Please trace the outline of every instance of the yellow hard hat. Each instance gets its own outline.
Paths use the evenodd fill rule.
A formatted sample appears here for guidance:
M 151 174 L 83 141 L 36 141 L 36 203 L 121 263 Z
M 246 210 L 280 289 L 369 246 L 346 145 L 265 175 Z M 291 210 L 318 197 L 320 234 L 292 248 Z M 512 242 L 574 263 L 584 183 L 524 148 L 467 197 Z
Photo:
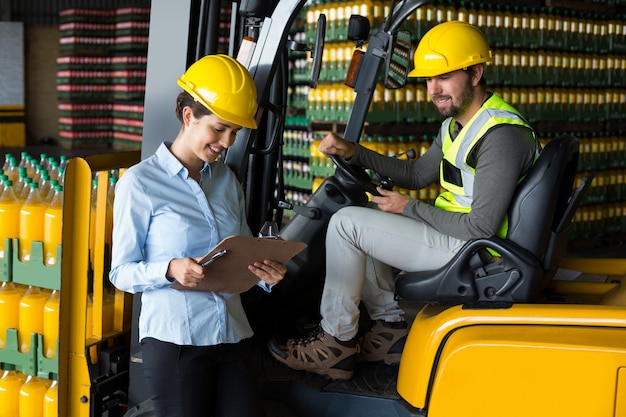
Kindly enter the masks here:
M 206 55 L 194 63 L 187 70 L 178 80 L 177 84 L 187 92 L 197 101 L 203 105 L 219 118 L 237 125 L 254 129 L 258 127 L 255 118 L 257 107 L 257 93 L 254 81 L 247 69 L 232 57 L 222 54 Z
M 420 41 L 414 54 L 414 68 L 407 76 L 411 77 L 432 77 L 492 60 L 492 52 L 482 31 L 473 25 L 459 21 L 450 21 L 436 25 L 425 34 Z

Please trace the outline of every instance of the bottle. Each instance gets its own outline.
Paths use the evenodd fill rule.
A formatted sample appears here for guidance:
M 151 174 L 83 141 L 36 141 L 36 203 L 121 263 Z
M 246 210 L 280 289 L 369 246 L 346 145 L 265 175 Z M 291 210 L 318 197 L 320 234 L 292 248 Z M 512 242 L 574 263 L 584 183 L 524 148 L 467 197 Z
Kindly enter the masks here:
M 18 416 L 19 402 L 19 397 L 20 389 L 24 382 L 17 371 L 13 370 L 5 370 L 0 379 L 0 417 L 14 417 Z
M 118 177 L 114 176 L 110 176 L 109 180 L 109 184 L 108 195 L 107 194 L 109 205 L 113 206 L 115 194 L 115 187 L 118 180 Z
M 33 181 L 32 182 L 32 178 L 28 177 L 24 179 L 24 187 L 18 192 L 20 193 L 16 192 L 16 195 L 18 199 L 22 204 L 26 199 L 27 197 L 30 192 L 30 185 Z
M 9 179 L 10 180 L 14 183 L 17 181 L 19 173 L 19 169 L 17 160 L 15 158 L 11 158 L 9 167 L 4 169 L 5 174 L 8 175 Z
M 33 178 L 33 182 L 40 183 L 41 179 L 41 177 L 45 171 L 46 175 L 48 171 L 44 169 L 40 164 L 36 164 L 32 175 L 31 178 Z
M 44 304 L 43 313 L 43 353 L 45 357 L 50 359 L 56 356 L 57 341 L 59 336 L 59 291 L 54 289 Z
M 4 257 L 8 255 L 7 250 L 7 239 L 19 238 L 19 220 L 21 204 L 13 192 L 11 180 L 4 181 L 4 189 L 0 197 L 0 259 L 4 259 Z
M 19 231 L 19 249 L 20 261 L 25 262 L 30 261 L 31 255 L 32 243 L 36 241 L 42 242 L 44 239 L 44 215 L 46 207 L 40 195 L 37 183 L 30 183 L 30 192 L 22 205 L 20 212 Z
M 38 286 L 29 286 L 20 300 L 18 316 L 18 347 L 21 353 L 29 353 L 31 346 L 31 341 L 32 333 L 43 334 L 43 310 L 47 299 Z
M 26 167 L 30 158 L 30 157 L 27 151 L 22 151 L 20 154 L 20 159 L 18 165 L 18 167 Z
M 55 179 L 60 181 L 61 183 L 61 179 L 59 177 L 59 164 L 56 160 L 52 159 L 51 161 L 50 159 L 48 173 L 51 179 Z
M 5 155 L 5 159 L 2 168 L 5 172 L 9 169 L 11 165 L 11 161 L 13 158 L 13 157 L 10 153 L 6 153 Z
M 69 159 L 67 155 L 61 155 L 59 158 L 59 167 L 64 169 L 66 168 L 69 161 Z
M 51 185 L 50 178 L 47 172 L 43 170 L 40 180 L 38 181 L 40 192 L 42 198 L 45 202 L 49 202 L 53 196 L 54 189 Z
M 17 181 L 14 182 L 13 188 L 16 195 L 16 196 L 20 196 L 25 186 L 26 182 L 26 178 L 28 178 L 26 167 L 22 167 L 18 168 L 18 176 Z
M 43 403 L 43 417 L 58 417 L 58 381 L 54 380 L 46 392 L 44 396 Z
M 60 184 L 55 186 L 54 194 L 44 212 L 43 230 L 44 232 L 43 240 L 44 262 L 47 266 L 52 266 L 56 264 L 56 260 L 58 248 L 62 240 L 62 221 L 63 213 L 62 209 L 63 199 L 63 188 Z
M 26 381 L 21 387 L 19 393 L 19 416 L 38 417 L 43 417 L 44 399 L 46 393 L 50 385 L 50 381 L 36 376 L 29 376 Z
M 18 320 L 19 310 L 19 306 L 21 295 L 12 282 L 3 282 L 0 288 L 0 349 L 4 349 L 7 343 L 7 329 L 13 328 L 17 329 L 19 324 Z
M 49 164 L 48 157 L 46 153 L 40 153 L 39 165 L 40 165 L 47 170 L 49 166 Z

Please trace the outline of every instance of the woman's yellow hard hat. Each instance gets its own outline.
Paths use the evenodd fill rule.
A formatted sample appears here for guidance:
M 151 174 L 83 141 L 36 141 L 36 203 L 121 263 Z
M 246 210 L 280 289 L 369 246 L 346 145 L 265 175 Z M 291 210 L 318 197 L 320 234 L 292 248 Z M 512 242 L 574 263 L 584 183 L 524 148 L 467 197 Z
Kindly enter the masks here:
M 187 70 L 178 80 L 177 84 L 187 92 L 197 101 L 203 105 L 219 118 L 237 125 L 254 129 L 258 127 L 255 118 L 257 110 L 257 90 L 253 79 L 248 70 L 236 60 L 228 55 L 219 54 L 205 56 L 194 63 Z
M 407 76 L 412 77 L 433 77 L 474 65 L 487 62 L 492 59 L 492 52 L 485 36 L 482 31 L 475 26 L 461 21 L 450 21 L 436 25 L 422 37 L 414 54 L 414 68 Z

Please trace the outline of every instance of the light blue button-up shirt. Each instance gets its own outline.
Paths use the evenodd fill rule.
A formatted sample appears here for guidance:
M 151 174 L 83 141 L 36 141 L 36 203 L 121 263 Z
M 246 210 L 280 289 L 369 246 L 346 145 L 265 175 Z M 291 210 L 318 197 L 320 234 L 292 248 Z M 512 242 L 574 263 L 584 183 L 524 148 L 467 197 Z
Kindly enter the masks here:
M 201 257 L 224 238 L 231 235 L 251 235 L 246 219 L 243 190 L 231 169 L 221 162 L 206 164 L 202 170 L 200 184 L 188 177 L 188 171 L 169 150 L 169 142 L 160 145 L 155 154 L 127 170 L 117 184 L 114 206 L 114 222 L 110 279 L 117 288 L 130 293 L 142 292 L 142 304 L 139 322 L 139 339 L 150 337 L 180 345 L 212 345 L 222 343 L 234 343 L 251 336 L 252 332 L 238 294 L 192 291 L 181 291 L 170 288 L 171 282 L 165 277 L 169 263 L 173 258 Z

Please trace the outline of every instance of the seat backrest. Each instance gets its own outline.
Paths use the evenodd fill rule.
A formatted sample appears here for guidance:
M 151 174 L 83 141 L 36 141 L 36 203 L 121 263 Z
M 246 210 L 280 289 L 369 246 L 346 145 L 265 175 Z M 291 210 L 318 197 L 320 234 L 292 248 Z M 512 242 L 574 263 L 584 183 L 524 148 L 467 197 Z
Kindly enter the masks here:
M 395 284 L 398 295 L 408 300 L 432 303 L 444 303 L 448 304 L 486 302 L 531 302 L 553 277 L 560 259 L 564 256 L 569 238 L 571 218 L 589 181 L 585 181 L 572 196 L 578 160 L 578 140 L 570 136 L 561 136 L 550 141 L 515 190 L 508 214 L 509 225 L 506 240 L 494 236 L 469 240 L 449 263 L 434 271 L 419 271 L 402 273 L 396 277 Z M 489 256 L 487 260 L 482 256 L 489 247 L 500 254 L 500 259 L 496 262 Z
M 561 249 L 554 246 L 563 246 L 563 239 L 555 239 L 555 234 L 563 234 L 566 230 L 558 230 L 559 226 L 568 206 L 574 185 L 579 153 L 579 143 L 577 139 L 571 136 L 560 136 L 547 143 L 537 160 L 517 188 L 511 203 L 508 215 L 509 223 L 507 238 L 536 256 L 543 264 L 544 270 L 549 270 L 555 267 L 556 261 L 550 251 Z

